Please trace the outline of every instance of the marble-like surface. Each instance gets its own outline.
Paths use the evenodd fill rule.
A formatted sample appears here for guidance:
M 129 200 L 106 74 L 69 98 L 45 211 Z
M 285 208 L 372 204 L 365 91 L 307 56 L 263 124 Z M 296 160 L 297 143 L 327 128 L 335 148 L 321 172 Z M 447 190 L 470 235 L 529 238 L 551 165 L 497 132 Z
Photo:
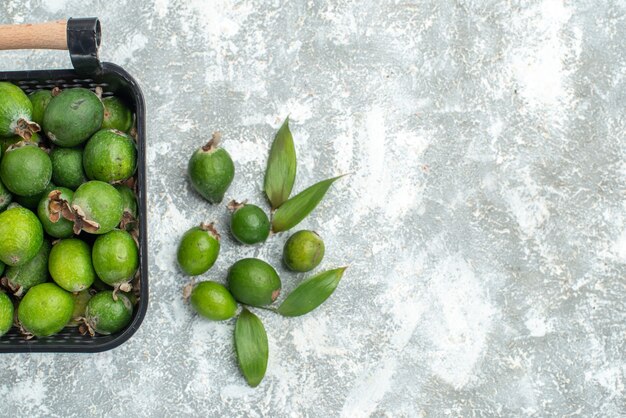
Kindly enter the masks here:
M 144 325 L 130 341 L 114 351 L 93 355 L 58 354 L 2 355 L 0 371 L 0 415 L 67 417 L 105 416 L 309 416 L 313 417 L 410 416 L 624 416 L 626 412 L 626 187 L 626 51 L 626 4 L 622 1 L 434 1 L 349 0 L 317 1 L 154 0 L 150 1 L 5 0 L 0 11 L 0 23 L 21 23 L 75 16 L 100 16 L 105 30 L 101 58 L 122 65 L 140 81 L 147 100 L 149 153 L 150 306 Z M 223 132 L 224 145 L 236 160 L 237 176 L 227 196 L 265 204 L 260 191 L 268 146 L 282 119 L 290 113 L 300 163 L 296 189 L 339 173 L 353 173 L 334 187 L 323 204 L 301 226 L 319 231 L 328 246 L 323 268 L 351 265 L 337 291 L 321 309 L 300 319 L 284 319 L 270 312 L 258 311 L 269 333 L 270 355 L 267 377 L 257 389 L 248 388 L 237 370 L 232 340 L 233 322 L 213 323 L 196 318 L 182 301 L 181 290 L 187 279 L 177 270 L 174 253 L 184 230 L 204 220 L 215 220 L 225 232 L 228 218 L 223 206 L 209 206 L 190 190 L 184 177 L 187 157 L 217 129 Z M 302 277 L 285 272 L 279 261 L 285 234 L 274 237 L 263 247 L 239 247 L 226 235 L 218 264 L 202 278 L 223 281 L 228 265 L 243 256 L 258 256 L 277 265 L 287 293 Z M 70 66 L 65 52 L 0 52 L 0 70 Z

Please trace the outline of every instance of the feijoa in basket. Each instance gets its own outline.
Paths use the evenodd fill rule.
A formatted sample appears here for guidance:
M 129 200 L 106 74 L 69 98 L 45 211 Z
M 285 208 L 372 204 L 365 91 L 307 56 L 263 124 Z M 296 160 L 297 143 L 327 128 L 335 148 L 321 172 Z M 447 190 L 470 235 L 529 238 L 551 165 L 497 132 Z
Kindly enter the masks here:
M 0 286 L 0 352 L 94 352 L 107 350 L 122 344 L 135 333 L 144 318 L 148 303 L 145 134 L 145 110 L 143 97 L 137 82 L 118 65 L 99 61 L 98 53 L 101 37 L 100 22 L 94 17 L 36 24 L 0 26 L 0 49 L 68 49 L 74 69 L 0 72 Z

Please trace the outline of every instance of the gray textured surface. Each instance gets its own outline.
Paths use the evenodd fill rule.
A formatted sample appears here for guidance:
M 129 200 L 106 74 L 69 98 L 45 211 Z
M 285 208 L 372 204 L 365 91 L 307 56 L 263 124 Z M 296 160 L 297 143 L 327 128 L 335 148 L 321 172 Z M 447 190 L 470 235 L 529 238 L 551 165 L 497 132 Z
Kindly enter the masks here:
M 122 65 L 141 82 L 148 104 L 151 303 L 143 327 L 125 346 L 98 355 L 3 355 L 0 376 L 0 415 L 107 416 L 592 416 L 611 417 L 625 414 L 625 339 L 626 207 L 625 198 L 626 6 L 624 2 L 392 1 L 185 1 L 181 0 L 121 1 L 115 11 L 103 1 L 53 0 L 3 1 L 0 23 L 26 22 L 71 16 L 100 15 L 105 30 L 102 58 Z M 318 230 L 327 242 L 326 267 L 351 265 L 335 295 L 313 315 L 290 320 L 259 311 L 268 329 L 271 351 L 267 377 L 258 389 L 247 388 L 235 365 L 231 323 L 211 323 L 194 317 L 180 299 L 185 280 L 175 266 L 174 251 L 181 232 L 200 221 L 216 219 L 224 231 L 227 219 L 224 208 L 208 206 L 189 190 L 184 177 L 187 158 L 217 128 L 224 133 L 224 145 L 236 159 L 237 176 L 227 196 L 263 202 L 260 187 L 269 142 L 282 119 L 290 112 L 300 165 L 296 189 L 333 174 L 353 172 L 333 189 L 324 204 L 302 226 Z M 222 281 L 227 267 L 239 257 L 255 255 L 277 264 L 285 236 L 276 236 L 264 247 L 242 248 L 225 239 L 221 259 L 206 277 Z M 70 66 L 63 52 L 3 52 L 0 70 Z M 284 274 L 284 289 L 290 290 L 301 277 Z

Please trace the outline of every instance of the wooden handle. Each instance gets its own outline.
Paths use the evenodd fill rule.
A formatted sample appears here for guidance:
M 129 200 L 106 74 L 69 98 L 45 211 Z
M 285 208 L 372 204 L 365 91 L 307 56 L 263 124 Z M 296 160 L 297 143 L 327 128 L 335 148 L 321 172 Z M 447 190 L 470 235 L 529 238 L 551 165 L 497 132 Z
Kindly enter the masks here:
M 0 50 L 25 49 L 48 49 L 67 50 L 67 21 L 63 20 L 34 24 L 8 25 L 0 25 Z

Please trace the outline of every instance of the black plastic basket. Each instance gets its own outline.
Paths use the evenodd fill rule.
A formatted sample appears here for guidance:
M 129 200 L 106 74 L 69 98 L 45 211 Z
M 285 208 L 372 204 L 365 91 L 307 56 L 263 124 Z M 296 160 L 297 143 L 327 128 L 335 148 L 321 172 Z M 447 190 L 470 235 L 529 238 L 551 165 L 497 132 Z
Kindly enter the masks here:
M 62 25 L 67 38 L 67 46 L 74 66 L 74 70 L 48 70 L 0 72 L 0 81 L 8 81 L 20 86 L 26 93 L 39 89 L 82 87 L 94 90 L 99 86 L 103 91 L 103 96 L 114 95 L 119 96 L 129 105 L 136 116 L 138 162 L 137 167 L 137 195 L 139 226 L 140 284 L 139 300 L 135 308 L 132 321 L 122 332 L 107 336 L 99 335 L 92 337 L 88 335 L 81 335 L 76 328 L 66 328 L 55 336 L 26 340 L 15 327 L 0 339 L 0 353 L 35 352 L 98 352 L 115 348 L 129 339 L 140 326 L 146 314 L 148 302 L 148 286 L 146 184 L 145 109 L 143 96 L 138 84 L 125 70 L 114 64 L 100 62 L 98 57 L 101 35 L 100 23 L 97 18 L 71 18 L 66 22 L 54 22 L 49 24 Z M 18 28 L 24 34 L 24 29 L 38 25 L 3 26 L 1 36 L 5 36 L 14 28 Z M 8 42 L 5 38 L 0 49 L 21 49 L 25 46 L 23 42 L 8 46 Z M 32 42 L 32 48 L 44 48 L 63 49 L 58 46 L 52 46 L 36 41 Z

